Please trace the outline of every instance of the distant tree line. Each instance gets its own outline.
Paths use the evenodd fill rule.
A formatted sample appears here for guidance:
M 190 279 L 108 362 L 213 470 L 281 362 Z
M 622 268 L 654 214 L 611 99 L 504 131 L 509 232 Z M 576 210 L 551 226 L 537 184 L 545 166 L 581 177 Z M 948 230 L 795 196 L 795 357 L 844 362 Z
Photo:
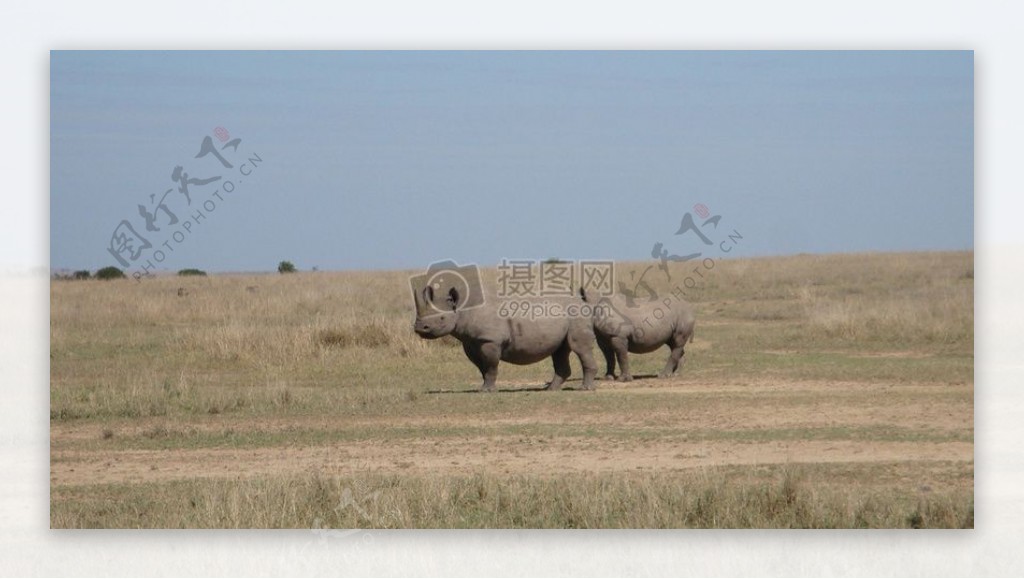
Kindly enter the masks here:
M 109 266 L 100 269 L 93 273 L 88 270 L 77 270 L 69 273 L 65 271 L 52 273 L 52 279 L 57 280 L 83 280 L 98 279 L 102 280 L 121 279 L 126 278 L 124 271 L 119 268 L 113 266 Z M 295 265 L 289 261 L 280 261 L 276 270 L 281 274 L 294 273 L 298 271 Z M 207 276 L 208 274 L 203 270 L 195 268 L 186 268 L 178 271 L 177 275 L 182 277 L 195 276 Z M 317 271 L 318 268 L 314 267 L 312 271 Z
M 97 279 L 102 280 L 123 279 L 127 277 L 123 270 L 113 266 L 109 266 L 97 270 L 94 274 L 88 270 L 77 270 L 70 273 L 58 272 L 53 274 L 53 279 L 58 280 L 84 280 Z M 188 268 L 177 271 L 179 276 L 207 276 L 206 272 L 202 270 L 194 268 Z
M 77 270 L 71 273 L 58 272 L 53 274 L 53 279 L 58 280 L 81 280 L 98 279 L 102 280 L 121 279 L 127 277 L 121 269 L 113 266 L 109 266 L 97 270 L 94 274 L 88 270 Z

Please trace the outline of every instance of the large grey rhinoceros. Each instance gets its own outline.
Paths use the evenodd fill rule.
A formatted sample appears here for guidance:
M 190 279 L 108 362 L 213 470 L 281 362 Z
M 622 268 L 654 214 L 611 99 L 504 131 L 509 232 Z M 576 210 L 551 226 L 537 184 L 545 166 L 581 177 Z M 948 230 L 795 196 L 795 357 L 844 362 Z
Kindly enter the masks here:
M 435 304 L 434 289 L 428 285 L 419 292 L 414 291 L 417 314 L 413 329 L 421 338 L 434 339 L 450 334 L 460 341 L 467 356 L 479 370 L 483 379 L 480 390 L 494 391 L 499 362 L 504 361 L 519 365 L 533 364 L 550 356 L 553 361 L 554 375 L 547 389 L 559 390 L 571 373 L 569 358 L 571 351 L 577 355 L 583 368 L 583 389 L 594 390 L 597 365 L 592 352 L 595 339 L 591 318 L 585 317 L 549 317 L 533 319 L 525 317 L 501 317 L 493 301 L 471 308 L 461 309 L 459 292 L 454 288 L 449 289 L 443 303 Z M 567 304 L 574 302 L 576 298 L 565 298 Z M 551 297 L 548 302 L 558 301 Z
M 607 365 L 606 379 L 614 379 L 615 362 L 617 358 L 621 371 L 618 381 L 631 381 L 633 377 L 630 371 L 629 353 L 643 354 L 652 352 L 666 344 L 671 350 L 665 365 L 658 377 L 668 377 L 676 374 L 683 358 L 685 343 L 692 341 L 695 323 L 695 315 L 691 305 L 676 295 L 637 304 L 631 306 L 623 296 L 598 297 L 595 293 L 580 290 L 585 302 L 592 305 L 594 328 L 598 345 L 605 357 Z

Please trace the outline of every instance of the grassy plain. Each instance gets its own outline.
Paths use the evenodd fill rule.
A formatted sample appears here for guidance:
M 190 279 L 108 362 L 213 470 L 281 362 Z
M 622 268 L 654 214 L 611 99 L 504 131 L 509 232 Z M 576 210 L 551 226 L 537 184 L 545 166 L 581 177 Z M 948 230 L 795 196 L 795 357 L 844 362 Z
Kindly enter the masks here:
M 500 367 L 497 394 L 478 394 L 479 375 L 454 340 L 422 341 L 411 330 L 410 272 L 297 273 L 109 281 L 56 281 L 51 284 L 51 526 L 56 527 L 559 527 L 973 527 L 973 253 L 816 255 L 717 261 L 686 295 L 698 312 L 696 334 L 678 378 L 653 379 L 668 351 L 633 357 L 636 382 L 599 382 L 597 391 L 537 391 L 551 375 L 550 364 Z M 664 292 L 671 282 L 654 271 L 646 278 Z M 674 265 L 671 283 L 679 283 L 693 266 Z

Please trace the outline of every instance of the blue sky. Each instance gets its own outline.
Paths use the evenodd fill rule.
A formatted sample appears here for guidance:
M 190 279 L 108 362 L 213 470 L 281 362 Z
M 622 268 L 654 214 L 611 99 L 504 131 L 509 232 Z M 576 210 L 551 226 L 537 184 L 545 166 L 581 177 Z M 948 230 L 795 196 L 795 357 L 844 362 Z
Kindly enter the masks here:
M 973 52 L 71 52 L 51 53 L 51 267 L 92 269 L 117 263 L 108 251 L 114 229 L 124 219 L 152 243 L 128 269 L 135 269 L 165 243 L 160 269 L 196 267 L 212 271 L 265 271 L 286 258 L 305 270 L 418 268 L 441 258 L 490 266 L 504 258 L 573 258 L 648 259 L 656 241 L 677 255 L 702 250 L 693 235 L 674 236 L 683 215 L 701 202 L 722 220 L 704 230 L 717 239 L 735 228 L 744 236 L 734 256 L 973 248 Z M 213 135 L 222 126 L 241 144 L 223 151 L 229 170 L 210 155 L 196 160 L 202 138 Z M 156 213 L 158 232 L 147 232 L 138 208 L 172 188 L 165 205 L 180 221 L 170 226 L 166 213 Z M 191 206 L 170 176 L 180 165 L 194 178 L 222 177 L 218 182 L 190 186 Z M 171 237 L 208 199 L 216 205 L 176 241 Z M 261 159 L 244 178 L 237 171 L 253 155 Z M 234 192 L 217 189 L 231 180 Z

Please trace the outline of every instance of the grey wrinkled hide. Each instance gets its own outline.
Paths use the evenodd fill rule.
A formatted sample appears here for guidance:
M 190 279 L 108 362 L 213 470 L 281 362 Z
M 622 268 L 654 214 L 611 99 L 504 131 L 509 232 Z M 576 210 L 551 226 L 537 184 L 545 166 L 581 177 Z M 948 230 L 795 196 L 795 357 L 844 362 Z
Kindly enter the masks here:
M 599 298 L 581 291 L 584 300 L 594 307 L 594 329 L 598 345 L 605 357 L 607 365 L 606 379 L 614 379 L 615 364 L 617 359 L 620 369 L 619 381 L 629 381 L 633 379 L 629 363 L 629 353 L 642 354 L 652 352 L 665 345 L 670 349 L 669 357 L 658 377 L 668 377 L 676 374 L 682 362 L 685 343 L 692 341 L 695 323 L 694 310 L 688 302 L 672 295 L 630 307 L 621 295 Z
M 480 389 L 484 391 L 494 391 L 499 361 L 521 365 L 532 364 L 551 357 L 554 367 L 554 375 L 547 389 L 559 390 L 571 373 L 569 358 L 571 351 L 577 355 L 583 368 L 583 389 L 594 390 L 597 365 L 592 352 L 595 339 L 591 318 L 548 318 L 532 319 L 521 316 L 506 318 L 499 316 L 497 299 L 489 299 L 481 306 L 463 310 L 458 308 L 459 298 L 458 291 L 451 287 L 443 296 L 444 302 L 436 302 L 432 288 L 426 286 L 420 295 L 415 295 L 417 315 L 413 330 L 422 338 L 435 339 L 449 334 L 460 341 L 467 356 L 479 370 L 483 379 Z M 575 298 L 544 298 L 546 302 L 579 303 Z

